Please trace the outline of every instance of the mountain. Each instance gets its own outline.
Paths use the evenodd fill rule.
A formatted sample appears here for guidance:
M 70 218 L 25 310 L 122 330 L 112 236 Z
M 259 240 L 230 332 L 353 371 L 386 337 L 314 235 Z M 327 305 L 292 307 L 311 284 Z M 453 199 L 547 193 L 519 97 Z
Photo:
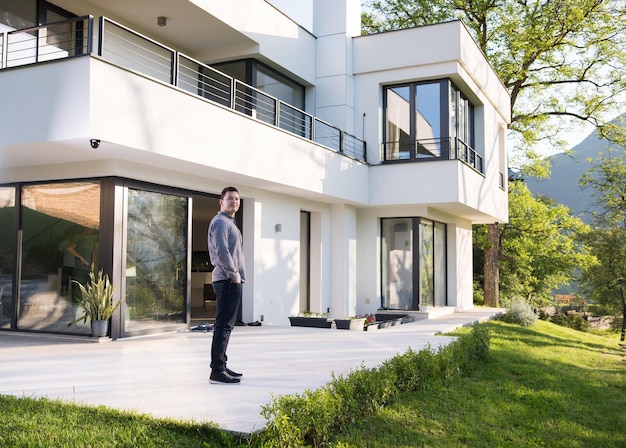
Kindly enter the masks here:
M 550 178 L 540 178 L 526 177 L 525 182 L 532 193 L 547 196 L 562 204 L 568 206 L 571 210 L 573 215 L 580 217 L 584 222 L 589 222 L 595 203 L 591 189 L 583 189 L 578 185 L 582 175 L 590 169 L 591 165 L 587 159 L 597 159 L 599 155 L 604 152 L 609 145 L 606 140 L 599 138 L 596 130 L 586 137 L 583 141 L 572 149 L 569 154 L 560 153 L 550 157 L 552 166 Z M 616 119 L 615 123 L 626 117 L 625 115 Z

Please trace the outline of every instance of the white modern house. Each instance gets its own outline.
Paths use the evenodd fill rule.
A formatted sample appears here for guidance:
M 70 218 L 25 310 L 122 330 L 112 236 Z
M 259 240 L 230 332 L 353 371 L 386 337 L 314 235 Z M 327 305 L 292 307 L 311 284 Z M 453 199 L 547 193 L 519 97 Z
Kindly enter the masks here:
M 220 190 L 231 185 L 239 189 L 243 204 L 237 218 L 243 233 L 247 272 L 241 321 L 286 326 L 290 315 L 307 310 L 344 317 L 387 310 L 414 313 L 452 312 L 472 308 L 472 224 L 505 222 L 508 215 L 506 129 L 510 119 L 510 96 L 462 23 L 453 22 L 361 37 L 359 0 L 106 0 L 0 0 L 0 329 L 89 335 L 88 326 L 69 323 L 76 319 L 76 288 L 71 279 L 83 280 L 92 263 L 109 274 L 116 285 L 116 300 L 125 300 L 111 321 L 111 337 L 118 338 L 189 327 L 192 321 L 210 319 L 215 306 L 205 237 L 209 220 L 217 213 Z

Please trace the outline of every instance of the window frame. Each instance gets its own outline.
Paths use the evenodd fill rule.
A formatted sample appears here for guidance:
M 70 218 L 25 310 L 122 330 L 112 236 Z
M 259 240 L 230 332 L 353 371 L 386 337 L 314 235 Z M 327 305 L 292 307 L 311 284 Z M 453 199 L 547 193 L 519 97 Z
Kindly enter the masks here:
M 391 163 L 458 159 L 459 145 L 467 146 L 474 149 L 476 135 L 475 120 L 476 107 L 449 78 L 408 82 L 383 86 L 383 101 L 382 140 L 381 157 L 382 163 Z M 439 125 L 433 142 L 437 147 L 438 156 L 431 151 L 432 157 L 420 155 L 417 149 L 420 144 L 420 139 L 426 145 L 418 133 L 416 122 L 419 111 L 419 106 L 416 101 L 418 87 L 431 84 L 439 86 Z M 409 113 L 409 139 L 410 145 L 407 157 L 394 158 L 390 156 L 393 152 L 389 148 L 403 143 L 400 141 L 390 141 L 388 137 L 389 129 L 388 113 L 390 105 L 389 92 L 402 87 L 408 87 Z M 395 153 L 402 154 L 398 149 Z

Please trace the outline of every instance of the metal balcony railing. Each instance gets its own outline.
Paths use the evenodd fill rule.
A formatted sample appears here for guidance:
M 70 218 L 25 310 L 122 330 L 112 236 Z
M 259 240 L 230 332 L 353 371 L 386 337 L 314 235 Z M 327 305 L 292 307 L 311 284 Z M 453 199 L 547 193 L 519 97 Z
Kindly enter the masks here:
M 97 46 L 97 54 L 110 63 L 174 86 L 250 117 L 312 141 L 358 161 L 366 162 L 366 146 L 365 142 L 301 110 L 168 47 L 107 18 L 100 16 Z M 93 17 L 85 16 L 30 28 L 0 33 L 0 69 L 64 58 L 91 55 L 93 31 Z
M 90 17 L 86 16 L 66 20 L 45 25 L 6 32 L 0 34 L 0 68 L 7 68 L 78 56 L 89 55 L 91 46 L 92 22 Z
M 437 139 L 423 139 L 413 140 L 391 141 L 384 142 L 382 147 L 383 161 L 388 162 L 408 160 L 435 160 L 439 159 L 450 160 L 459 160 L 465 163 L 481 174 L 484 174 L 484 168 L 483 157 L 479 154 L 471 147 L 461 140 L 457 138 L 441 138 Z
M 97 54 L 108 62 L 171 85 L 215 103 L 324 146 L 347 157 L 366 162 L 366 143 L 334 126 L 257 89 L 155 41 L 105 17 L 100 17 L 97 45 Z M 92 16 L 84 16 L 40 26 L 0 33 L 0 69 L 15 67 L 58 59 L 91 55 L 92 41 L 94 33 Z M 384 162 L 444 159 L 454 159 L 462 161 L 477 171 L 484 174 L 483 158 L 474 149 L 458 138 L 443 138 L 384 142 L 382 152 Z

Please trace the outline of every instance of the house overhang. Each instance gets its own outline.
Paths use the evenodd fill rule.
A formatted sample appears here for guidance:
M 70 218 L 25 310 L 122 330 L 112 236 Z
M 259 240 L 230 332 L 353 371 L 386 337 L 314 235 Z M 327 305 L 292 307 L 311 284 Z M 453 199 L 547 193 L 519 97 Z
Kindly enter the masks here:
M 425 206 L 451 216 L 455 216 L 478 224 L 508 221 L 508 199 L 507 192 L 498 186 L 496 176 L 486 177 L 459 160 L 446 160 L 372 166 L 370 172 L 370 205 L 379 207 L 392 205 L 401 207 L 414 206 Z
M 165 173 L 180 173 L 166 177 L 169 185 L 184 188 L 196 188 L 202 179 L 212 178 L 328 202 L 363 204 L 368 202 L 368 166 L 316 143 L 176 88 L 110 64 L 96 57 L 80 57 L 0 71 L 0 95 L 5 106 L 0 111 L 0 146 L 2 150 L 1 183 L 34 180 L 96 176 L 125 175 L 142 180 L 163 182 Z M 97 148 L 91 148 L 91 139 L 100 141 Z
M 346 157 L 325 147 L 169 85 L 113 65 L 96 57 L 80 57 L 0 71 L 0 95 L 6 107 L 0 109 L 0 145 L 3 151 L 0 178 L 3 183 L 117 175 L 158 183 L 165 178 L 170 186 L 199 190 L 207 178 L 323 202 L 351 204 L 357 207 L 385 207 L 419 204 L 477 223 L 506 221 L 507 201 L 505 191 L 492 183 L 497 182 L 496 176 L 485 177 L 458 160 L 390 164 L 371 166 Z M 97 148 L 90 146 L 92 138 L 100 142 Z

